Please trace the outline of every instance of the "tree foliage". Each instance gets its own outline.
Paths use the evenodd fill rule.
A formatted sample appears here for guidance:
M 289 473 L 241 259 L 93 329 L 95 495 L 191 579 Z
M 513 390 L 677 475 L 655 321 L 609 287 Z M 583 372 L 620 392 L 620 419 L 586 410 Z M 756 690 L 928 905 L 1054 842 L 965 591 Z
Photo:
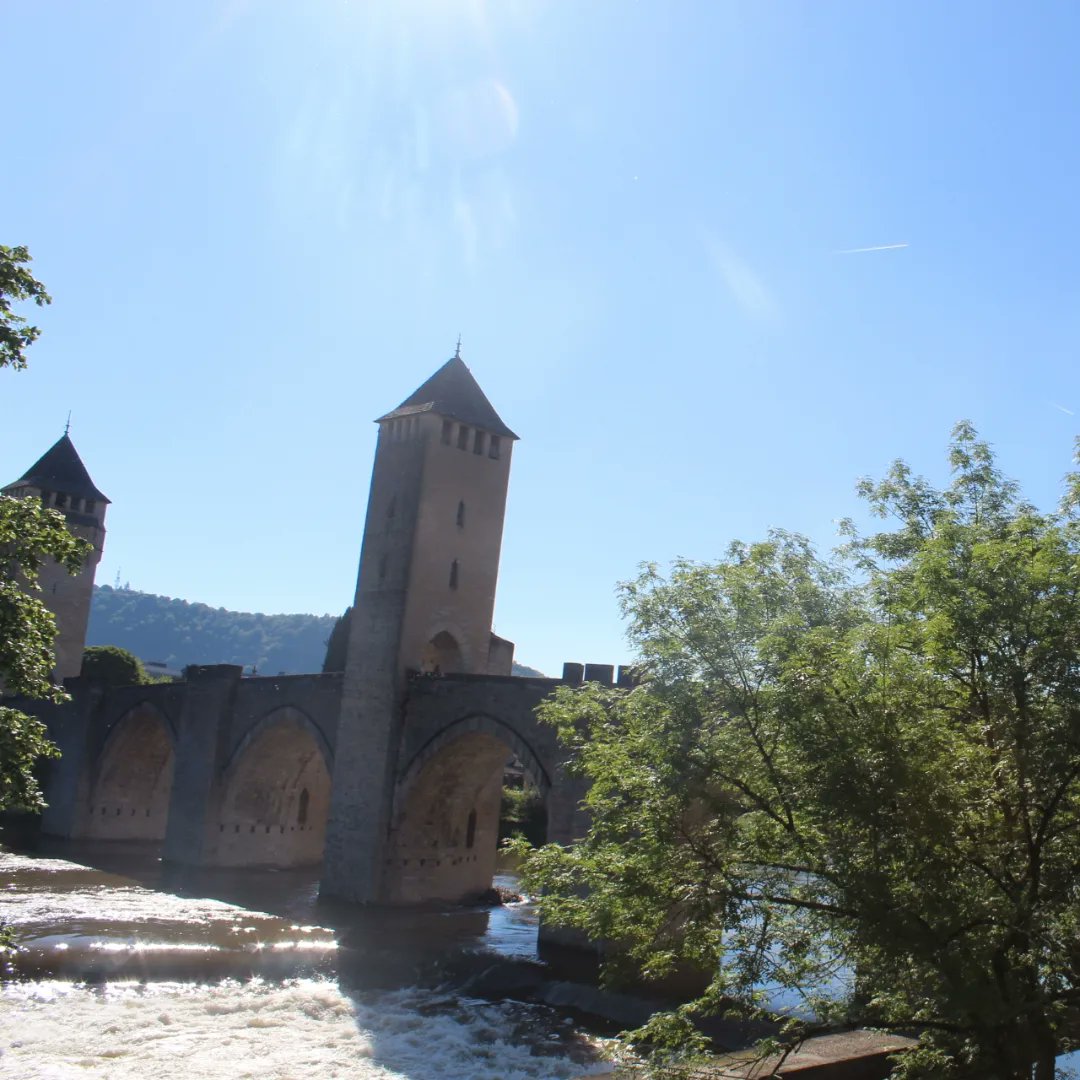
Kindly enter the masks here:
M 512 837 L 521 837 L 528 845 L 535 846 L 542 844 L 546 838 L 547 824 L 546 802 L 540 791 L 527 782 L 518 784 L 504 783 L 501 800 L 499 823 L 499 842 Z
M 0 246 L 0 367 L 9 366 L 17 370 L 26 368 L 25 351 L 39 336 L 40 330 L 12 310 L 12 302 L 31 301 L 39 306 L 51 303 L 51 298 L 41 283 L 34 278 L 26 265 L 32 261 L 26 246 Z
M 38 575 L 45 559 L 54 559 L 74 574 L 82 567 L 91 545 L 69 533 L 61 513 L 43 507 L 38 500 L 0 496 L 0 685 L 7 694 L 64 701 L 63 689 L 53 684 L 55 619 L 39 597 Z M 33 765 L 39 756 L 55 756 L 56 749 L 47 739 L 44 724 L 14 708 L 0 703 L 0 810 L 41 808 L 41 793 L 33 773 Z
M 1041 514 L 1000 474 L 990 449 L 963 423 L 949 447 L 953 483 L 939 491 L 898 462 L 882 482 L 859 485 L 871 511 L 891 525 L 862 536 L 847 522 L 847 545 L 826 559 L 799 537 L 775 531 L 761 544 L 736 544 L 715 564 L 679 561 L 665 575 L 652 565 L 621 589 L 622 605 L 646 680 L 637 690 L 563 689 L 541 711 L 576 752 L 577 766 L 590 780 L 591 830 L 577 846 L 543 848 L 526 862 L 529 891 L 544 891 L 544 917 L 621 945 L 621 958 L 651 976 L 691 962 L 713 977 L 697 1008 L 758 1010 L 779 993 L 802 1006 L 788 1021 L 788 1037 L 855 1024 L 918 1032 L 922 1046 L 897 1065 L 898 1075 L 1052 1078 L 1056 1054 L 1077 1044 L 1080 1026 L 1080 477 L 1073 475 L 1061 510 Z M 654 1023 L 651 1034 L 688 1037 L 688 1027 L 669 1018 Z
M 334 623 L 326 644 L 326 652 L 322 668 L 322 672 L 341 672 L 345 670 L 348 648 L 349 632 L 351 623 L 352 607 L 350 606 Z
M 138 657 L 126 649 L 115 646 L 93 646 L 84 650 L 81 671 L 83 676 L 99 680 L 111 686 L 143 685 L 153 682 Z

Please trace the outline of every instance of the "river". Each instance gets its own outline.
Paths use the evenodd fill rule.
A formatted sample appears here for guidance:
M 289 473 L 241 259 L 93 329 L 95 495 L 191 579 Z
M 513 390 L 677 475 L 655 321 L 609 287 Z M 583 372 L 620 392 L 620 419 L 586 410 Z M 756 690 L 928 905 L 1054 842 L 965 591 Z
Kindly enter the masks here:
M 0 851 L 0 918 L 15 925 L 20 949 L 0 993 L 0 1076 L 54 1080 L 83 1078 L 335 1078 L 370 1080 L 561 1080 L 611 1072 L 602 1055 L 607 1040 L 564 1013 L 535 1003 L 470 995 L 467 975 L 507 962 L 536 959 L 537 913 L 528 900 L 491 908 L 372 911 L 318 904 L 316 871 L 174 871 L 162 865 L 155 848 L 143 845 L 54 842 L 32 854 Z M 503 875 L 496 883 L 513 888 L 513 878 Z

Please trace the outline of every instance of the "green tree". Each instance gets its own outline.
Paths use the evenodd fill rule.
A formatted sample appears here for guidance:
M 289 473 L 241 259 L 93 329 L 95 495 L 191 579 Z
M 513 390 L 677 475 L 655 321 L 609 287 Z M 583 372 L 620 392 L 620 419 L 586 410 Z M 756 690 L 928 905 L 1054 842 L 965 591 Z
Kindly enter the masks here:
M 920 1033 L 921 1047 L 898 1063 L 896 1075 L 1052 1079 L 1055 1055 L 1078 1044 L 1080 1023 L 1080 475 L 1071 475 L 1061 511 L 1040 514 L 1000 474 L 989 449 L 966 423 L 953 432 L 950 487 L 939 491 L 898 462 L 882 482 L 859 485 L 873 513 L 893 521 L 887 530 L 862 537 L 847 523 L 848 545 L 824 559 L 802 538 L 778 532 L 755 545 L 736 544 L 714 565 L 679 561 L 666 576 L 651 566 L 621 588 L 622 605 L 646 680 L 637 690 L 563 689 L 541 711 L 576 751 L 577 766 L 590 780 L 591 830 L 576 846 L 542 848 L 526 862 L 527 887 L 543 896 L 544 917 L 621 945 L 619 960 L 652 977 L 689 962 L 713 977 L 699 1002 L 650 1026 L 653 1038 L 690 1039 L 689 1009 L 760 1009 L 776 990 L 795 997 L 813 1019 L 789 1019 L 786 1036 L 859 1024 Z
M 546 837 L 547 823 L 546 803 L 541 793 L 528 782 L 518 784 L 504 783 L 502 793 L 499 822 L 499 840 L 521 836 L 529 845 L 535 846 L 543 843 Z
M 69 533 L 62 513 L 44 508 L 36 499 L 17 499 L 0 495 L 0 684 L 5 694 L 60 701 L 66 700 L 62 689 L 51 682 L 54 659 L 55 619 L 39 597 L 38 572 L 46 559 L 53 558 L 74 574 L 82 567 L 91 545 Z M 42 723 L 15 708 L 0 702 L 0 810 L 38 810 L 44 804 L 32 769 L 38 757 L 57 755 Z
M 349 631 L 351 623 L 352 607 L 350 606 L 334 623 L 326 644 L 326 652 L 322 669 L 323 673 L 344 671 L 347 657 Z
M 29 324 L 26 318 L 14 313 L 12 309 L 12 301 L 31 301 L 40 306 L 51 303 L 51 298 L 42 284 L 33 277 L 26 265 L 32 261 L 26 246 L 0 246 L 0 367 L 10 366 L 17 370 L 26 368 L 25 350 L 36 340 L 40 333 L 37 327 Z
M 116 646 L 92 646 L 84 650 L 81 671 L 81 675 L 103 681 L 112 686 L 139 685 L 146 684 L 152 681 L 145 670 L 141 661 L 133 654 L 127 650 Z

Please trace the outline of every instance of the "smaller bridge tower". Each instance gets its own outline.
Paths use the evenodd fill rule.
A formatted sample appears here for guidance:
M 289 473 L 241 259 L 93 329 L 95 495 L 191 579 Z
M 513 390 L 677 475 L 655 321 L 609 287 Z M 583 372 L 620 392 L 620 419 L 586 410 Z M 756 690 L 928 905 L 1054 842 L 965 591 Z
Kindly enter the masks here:
M 323 881 L 325 894 L 362 902 L 383 900 L 383 849 L 391 815 L 407 673 L 509 675 L 514 647 L 491 632 L 512 448 L 517 437 L 501 419 L 460 357 L 460 350 L 396 408 L 380 418 L 344 681 Z
M 62 511 L 72 533 L 91 542 L 93 548 L 80 572 L 73 576 L 51 559 L 42 567 L 39 578 L 42 600 L 55 617 L 57 625 L 55 675 L 58 681 L 80 674 L 96 569 L 104 549 L 106 508 L 110 501 L 93 483 L 66 430 L 63 436 L 17 480 L 1 489 L 0 495 L 40 498 L 44 506 Z

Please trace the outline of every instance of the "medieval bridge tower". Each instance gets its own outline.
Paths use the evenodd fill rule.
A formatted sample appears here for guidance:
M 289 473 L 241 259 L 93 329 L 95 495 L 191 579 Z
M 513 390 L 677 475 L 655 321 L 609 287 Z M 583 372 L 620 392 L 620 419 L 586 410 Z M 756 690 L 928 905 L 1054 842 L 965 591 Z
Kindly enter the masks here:
M 72 576 L 51 558 L 43 565 L 39 577 L 42 600 L 56 619 L 55 661 L 54 673 L 58 681 L 80 674 L 96 569 L 104 549 L 106 509 L 110 500 L 94 485 L 66 430 L 61 438 L 17 480 L 0 489 L 0 494 L 20 498 L 32 497 L 40 499 L 43 505 L 63 513 L 70 532 L 91 543 L 91 550 L 80 572 Z
M 458 674 L 510 676 L 514 645 L 495 636 L 491 631 L 512 450 L 516 437 L 493 408 L 458 353 L 398 407 L 378 419 L 379 428 L 345 670 L 323 883 L 325 893 L 357 901 L 388 899 L 393 889 L 384 872 L 409 672 L 437 677 Z

